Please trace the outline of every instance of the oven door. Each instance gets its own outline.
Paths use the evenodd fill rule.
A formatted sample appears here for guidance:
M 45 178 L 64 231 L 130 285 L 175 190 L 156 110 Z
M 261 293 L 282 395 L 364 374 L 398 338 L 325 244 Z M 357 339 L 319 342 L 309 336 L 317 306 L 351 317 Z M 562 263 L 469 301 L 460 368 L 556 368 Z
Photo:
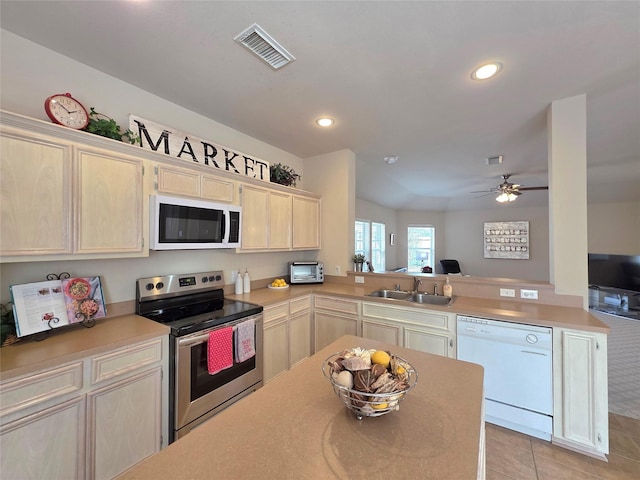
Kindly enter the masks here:
M 202 422 L 246 395 L 261 387 L 263 379 L 263 324 L 262 313 L 189 335 L 176 338 L 175 419 L 176 440 Z M 255 323 L 255 356 L 241 363 L 235 363 L 232 367 L 212 375 L 208 374 L 207 359 L 209 332 L 218 329 L 236 325 L 252 318 Z

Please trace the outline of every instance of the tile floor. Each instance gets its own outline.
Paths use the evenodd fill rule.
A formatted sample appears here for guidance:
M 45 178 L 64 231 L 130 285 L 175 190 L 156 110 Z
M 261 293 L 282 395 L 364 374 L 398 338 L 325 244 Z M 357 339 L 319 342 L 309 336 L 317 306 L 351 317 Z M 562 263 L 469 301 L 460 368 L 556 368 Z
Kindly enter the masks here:
M 610 431 L 610 453 L 608 457 L 608 463 L 555 446 L 550 443 L 487 423 L 486 427 L 486 480 L 640 480 L 640 419 L 631 418 L 609 413 Z

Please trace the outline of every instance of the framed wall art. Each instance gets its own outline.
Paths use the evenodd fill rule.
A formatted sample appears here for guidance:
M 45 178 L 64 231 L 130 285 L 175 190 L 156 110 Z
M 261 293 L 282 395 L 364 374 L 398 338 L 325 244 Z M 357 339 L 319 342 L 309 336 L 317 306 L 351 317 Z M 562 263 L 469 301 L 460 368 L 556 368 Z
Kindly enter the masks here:
M 513 222 L 484 222 L 484 258 L 515 259 L 529 259 L 529 221 L 517 221 Z

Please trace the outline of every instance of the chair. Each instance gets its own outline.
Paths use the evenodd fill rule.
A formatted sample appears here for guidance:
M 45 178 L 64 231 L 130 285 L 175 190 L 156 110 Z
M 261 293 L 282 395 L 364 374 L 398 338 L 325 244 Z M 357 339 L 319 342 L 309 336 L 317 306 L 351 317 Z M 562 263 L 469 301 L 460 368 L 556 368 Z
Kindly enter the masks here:
M 461 272 L 460 266 L 458 261 L 454 259 L 441 259 L 440 262 L 443 274 L 460 274 Z

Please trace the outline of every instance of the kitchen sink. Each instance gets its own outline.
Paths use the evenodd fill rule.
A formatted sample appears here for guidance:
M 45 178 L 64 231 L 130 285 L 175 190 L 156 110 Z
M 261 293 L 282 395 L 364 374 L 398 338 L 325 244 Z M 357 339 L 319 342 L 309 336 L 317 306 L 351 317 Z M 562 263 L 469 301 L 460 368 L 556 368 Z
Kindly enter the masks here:
M 454 298 L 445 296 L 429 294 L 425 293 L 414 293 L 406 300 L 413 302 L 423 304 L 432 304 L 437 305 L 446 306 L 450 305 Z
M 411 292 L 405 291 L 391 290 L 381 289 L 367 294 L 367 296 L 384 298 L 388 298 L 400 300 L 408 300 L 411 295 Z

